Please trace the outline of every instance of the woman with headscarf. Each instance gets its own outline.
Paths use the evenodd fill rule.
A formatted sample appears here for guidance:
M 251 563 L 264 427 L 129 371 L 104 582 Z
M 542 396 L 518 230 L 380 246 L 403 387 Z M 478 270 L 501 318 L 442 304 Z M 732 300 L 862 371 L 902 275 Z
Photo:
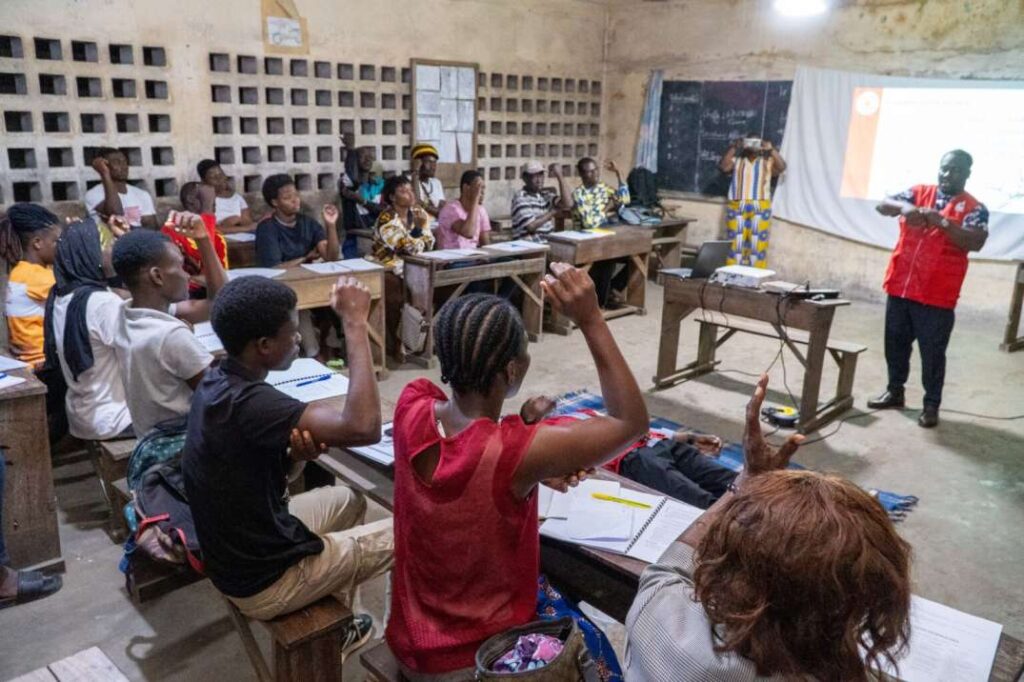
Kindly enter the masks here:
M 132 436 L 131 419 L 126 402 L 125 393 L 114 349 L 114 339 L 123 310 L 123 300 L 108 287 L 108 279 L 112 274 L 109 264 L 105 265 L 96 224 L 90 219 L 69 225 L 58 242 L 54 270 L 56 283 L 47 302 L 46 315 L 46 349 L 47 367 L 59 365 L 67 386 L 66 407 L 71 435 L 83 440 L 105 440 Z

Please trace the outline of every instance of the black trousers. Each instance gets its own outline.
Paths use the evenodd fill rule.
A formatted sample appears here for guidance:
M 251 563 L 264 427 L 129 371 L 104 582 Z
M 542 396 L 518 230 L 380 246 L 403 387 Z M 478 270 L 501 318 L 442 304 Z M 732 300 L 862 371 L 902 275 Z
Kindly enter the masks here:
M 946 352 L 955 320 L 955 314 L 953 310 L 928 305 L 895 296 L 889 296 L 887 301 L 885 325 L 885 353 L 888 370 L 888 391 L 901 394 L 908 379 L 913 342 L 917 342 L 921 357 L 923 386 L 925 390 L 924 405 L 938 408 L 941 403 L 946 363 Z
M 696 447 L 670 440 L 663 440 L 650 447 L 641 447 L 629 453 L 621 462 L 619 472 L 623 476 L 696 507 L 707 509 L 725 493 L 738 474 L 724 466 L 713 458 L 701 453 Z
M 599 304 L 602 308 L 606 307 L 611 289 L 622 291 L 626 289 L 629 281 L 629 274 L 628 259 L 618 259 L 594 262 L 588 272 L 594 283 Z M 615 272 L 621 264 L 622 268 Z

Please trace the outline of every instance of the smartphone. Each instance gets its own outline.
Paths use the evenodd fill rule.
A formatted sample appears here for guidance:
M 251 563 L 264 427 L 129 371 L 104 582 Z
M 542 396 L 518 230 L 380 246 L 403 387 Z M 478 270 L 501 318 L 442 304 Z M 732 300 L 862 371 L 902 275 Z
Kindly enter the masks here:
M 743 145 L 744 149 L 762 149 L 762 140 L 759 138 L 743 138 Z

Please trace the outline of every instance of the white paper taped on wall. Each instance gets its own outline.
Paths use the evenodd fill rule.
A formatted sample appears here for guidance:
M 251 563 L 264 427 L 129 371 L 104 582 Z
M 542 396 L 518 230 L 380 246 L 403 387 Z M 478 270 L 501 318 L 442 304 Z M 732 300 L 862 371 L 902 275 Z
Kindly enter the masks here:
M 298 20 L 284 17 L 267 17 L 267 34 L 269 42 L 274 45 L 281 47 L 302 47 L 302 33 L 301 24 Z

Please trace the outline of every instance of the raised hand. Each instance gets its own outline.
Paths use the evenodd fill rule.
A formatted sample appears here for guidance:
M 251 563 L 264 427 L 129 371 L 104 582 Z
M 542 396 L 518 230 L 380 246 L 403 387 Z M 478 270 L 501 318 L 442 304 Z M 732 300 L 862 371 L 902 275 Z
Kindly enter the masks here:
M 106 222 L 109 229 L 114 238 L 118 239 L 131 231 L 131 226 L 127 219 L 124 216 L 114 215 L 109 217 Z
M 93 159 L 91 163 L 92 168 L 103 178 L 109 177 L 110 173 L 110 167 L 106 158 L 97 155 Z
M 348 276 L 341 276 L 333 287 L 331 297 L 331 307 L 342 319 L 344 323 L 360 322 L 365 324 L 368 319 L 371 299 L 369 289 L 356 279 Z
M 560 164 L 554 163 L 549 165 L 548 171 L 549 175 L 554 178 L 561 178 L 562 176 L 561 168 Z
M 721 438 L 717 436 L 705 434 L 696 434 L 686 431 L 680 431 L 676 433 L 675 438 L 678 442 L 689 443 L 698 449 L 702 454 L 713 457 L 717 457 L 721 452 L 723 445 Z
M 529 424 L 533 424 L 538 422 L 552 412 L 556 406 L 555 400 L 546 396 L 535 396 L 524 402 L 521 408 L 520 415 L 525 423 Z
M 746 464 L 745 473 L 750 476 L 786 468 L 790 460 L 804 439 L 803 435 L 795 434 L 791 436 L 777 449 L 766 442 L 761 428 L 760 415 L 768 384 L 768 374 L 762 374 L 746 409 L 746 421 L 743 441 Z
M 589 275 L 582 270 L 562 262 L 554 262 L 550 264 L 551 274 L 546 275 L 540 284 L 555 311 L 568 317 L 578 325 L 582 326 L 596 319 L 602 319 L 593 282 Z
M 917 207 L 906 208 L 901 211 L 902 216 L 904 217 L 908 225 L 916 227 L 922 227 L 927 225 L 927 219 L 923 210 Z
M 336 225 L 339 215 L 338 208 L 332 204 L 325 204 L 322 208 L 322 217 L 326 225 Z
M 172 223 L 176 232 L 192 240 L 198 240 L 209 239 L 209 233 L 201 217 L 195 213 L 171 211 L 168 216 L 167 222 Z
M 616 165 L 614 161 L 608 160 L 605 164 L 605 169 L 616 174 L 619 174 L 619 170 Z

